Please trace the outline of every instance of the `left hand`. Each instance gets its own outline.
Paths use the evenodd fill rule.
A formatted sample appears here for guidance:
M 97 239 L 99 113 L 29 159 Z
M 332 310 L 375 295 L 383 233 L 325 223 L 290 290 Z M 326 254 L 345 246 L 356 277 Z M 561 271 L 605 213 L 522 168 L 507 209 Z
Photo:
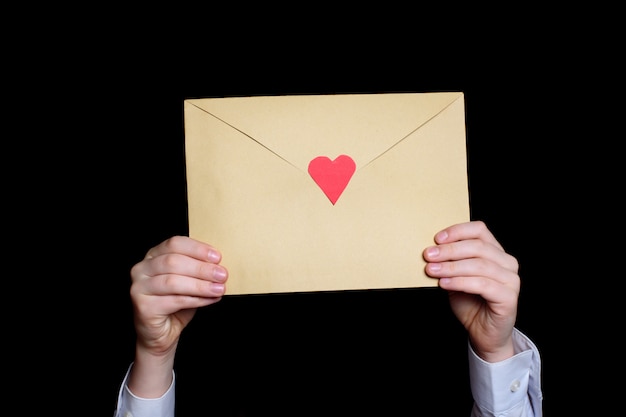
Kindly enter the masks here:
M 434 238 L 436 245 L 425 249 L 423 255 L 427 263 L 425 268 L 428 275 L 439 280 L 439 286 L 448 291 L 450 304 L 453 312 L 469 333 L 470 342 L 477 355 L 488 362 L 496 362 L 504 360 L 514 355 L 512 334 L 516 320 L 520 288 L 519 265 L 516 258 L 507 253 L 482 221 L 472 221 L 451 226 L 437 233 Z

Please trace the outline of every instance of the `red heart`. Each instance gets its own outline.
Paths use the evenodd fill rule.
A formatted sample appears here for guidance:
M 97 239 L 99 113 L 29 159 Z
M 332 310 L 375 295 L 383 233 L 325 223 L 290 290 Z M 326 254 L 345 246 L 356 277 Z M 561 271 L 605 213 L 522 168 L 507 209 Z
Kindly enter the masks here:
M 327 196 L 333 205 L 334 205 L 346 187 L 356 169 L 356 165 L 352 158 L 346 155 L 339 155 L 336 159 L 331 161 L 328 157 L 322 156 L 317 157 L 311 160 L 308 167 L 308 171 L 313 179 Z

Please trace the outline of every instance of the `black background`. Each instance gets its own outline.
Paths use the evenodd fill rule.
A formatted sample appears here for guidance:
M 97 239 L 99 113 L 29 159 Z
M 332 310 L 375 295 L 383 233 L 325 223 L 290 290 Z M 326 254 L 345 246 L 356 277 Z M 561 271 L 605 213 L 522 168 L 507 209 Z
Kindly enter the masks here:
M 386 40 L 347 34 L 340 41 L 322 42 L 313 35 L 308 42 L 287 43 L 285 33 L 259 39 L 253 31 L 241 42 L 224 42 L 229 33 L 211 33 L 215 40 L 190 49 L 185 38 L 142 33 L 112 42 L 105 37 L 92 46 L 84 61 L 79 50 L 57 85 L 60 96 L 48 97 L 50 106 L 60 103 L 54 147 L 65 154 L 50 185 L 58 194 L 48 202 L 56 211 L 49 221 L 60 228 L 55 240 L 72 239 L 71 247 L 59 244 L 54 265 L 64 272 L 51 285 L 71 296 L 53 313 L 65 319 L 63 328 L 53 326 L 48 337 L 63 340 L 61 353 L 55 353 L 60 372 L 72 364 L 71 387 L 93 415 L 111 416 L 122 378 L 133 358 L 134 335 L 129 294 L 129 270 L 151 246 L 174 234 L 187 234 L 184 146 L 183 99 L 194 97 L 246 95 L 455 91 L 465 92 L 471 218 L 484 220 L 508 252 L 519 258 L 522 283 L 517 327 L 535 341 L 542 354 L 546 416 L 572 397 L 557 391 L 561 380 L 571 380 L 573 369 L 563 355 L 578 313 L 565 305 L 563 287 L 553 282 L 581 271 L 572 261 L 588 251 L 570 236 L 568 219 L 577 197 L 575 172 L 569 156 L 577 145 L 562 131 L 571 124 L 571 116 L 553 103 L 567 100 L 563 66 L 554 66 L 554 50 L 527 44 L 526 38 L 509 37 L 506 49 L 481 36 L 425 49 L 426 37 L 416 37 L 408 31 Z M 183 334 L 177 357 L 179 416 L 234 415 L 238 406 L 251 415 L 414 415 L 469 416 L 472 401 L 468 383 L 466 333 L 451 314 L 444 292 L 434 289 L 228 297 L 216 305 L 200 311 Z

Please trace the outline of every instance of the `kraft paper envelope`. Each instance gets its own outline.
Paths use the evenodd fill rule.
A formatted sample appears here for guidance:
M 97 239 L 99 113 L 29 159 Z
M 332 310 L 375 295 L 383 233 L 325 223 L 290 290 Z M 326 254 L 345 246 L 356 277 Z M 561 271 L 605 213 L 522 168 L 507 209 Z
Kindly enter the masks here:
M 226 295 L 423 287 L 436 286 L 438 282 L 425 274 L 422 250 L 433 243 L 433 235 L 444 227 L 469 220 L 469 202 L 467 177 L 464 96 L 461 92 L 407 93 L 263 96 L 186 99 L 184 109 L 189 227 L 190 236 L 213 245 L 223 253 L 222 263 L 229 271 Z

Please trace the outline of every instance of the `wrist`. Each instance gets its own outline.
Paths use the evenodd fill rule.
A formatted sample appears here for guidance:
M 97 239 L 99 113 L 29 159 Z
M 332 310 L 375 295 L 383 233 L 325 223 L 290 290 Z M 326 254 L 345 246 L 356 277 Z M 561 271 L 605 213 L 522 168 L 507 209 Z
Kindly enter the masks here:
M 508 338 L 510 339 L 503 345 L 496 348 L 481 348 L 471 341 L 471 345 L 476 355 L 486 362 L 490 363 L 494 363 L 503 361 L 509 359 L 515 355 L 515 350 L 512 338 Z
M 135 358 L 128 380 L 128 389 L 135 395 L 142 398 L 159 398 L 168 390 L 172 383 L 175 349 L 165 354 L 156 355 L 138 346 L 136 349 Z

